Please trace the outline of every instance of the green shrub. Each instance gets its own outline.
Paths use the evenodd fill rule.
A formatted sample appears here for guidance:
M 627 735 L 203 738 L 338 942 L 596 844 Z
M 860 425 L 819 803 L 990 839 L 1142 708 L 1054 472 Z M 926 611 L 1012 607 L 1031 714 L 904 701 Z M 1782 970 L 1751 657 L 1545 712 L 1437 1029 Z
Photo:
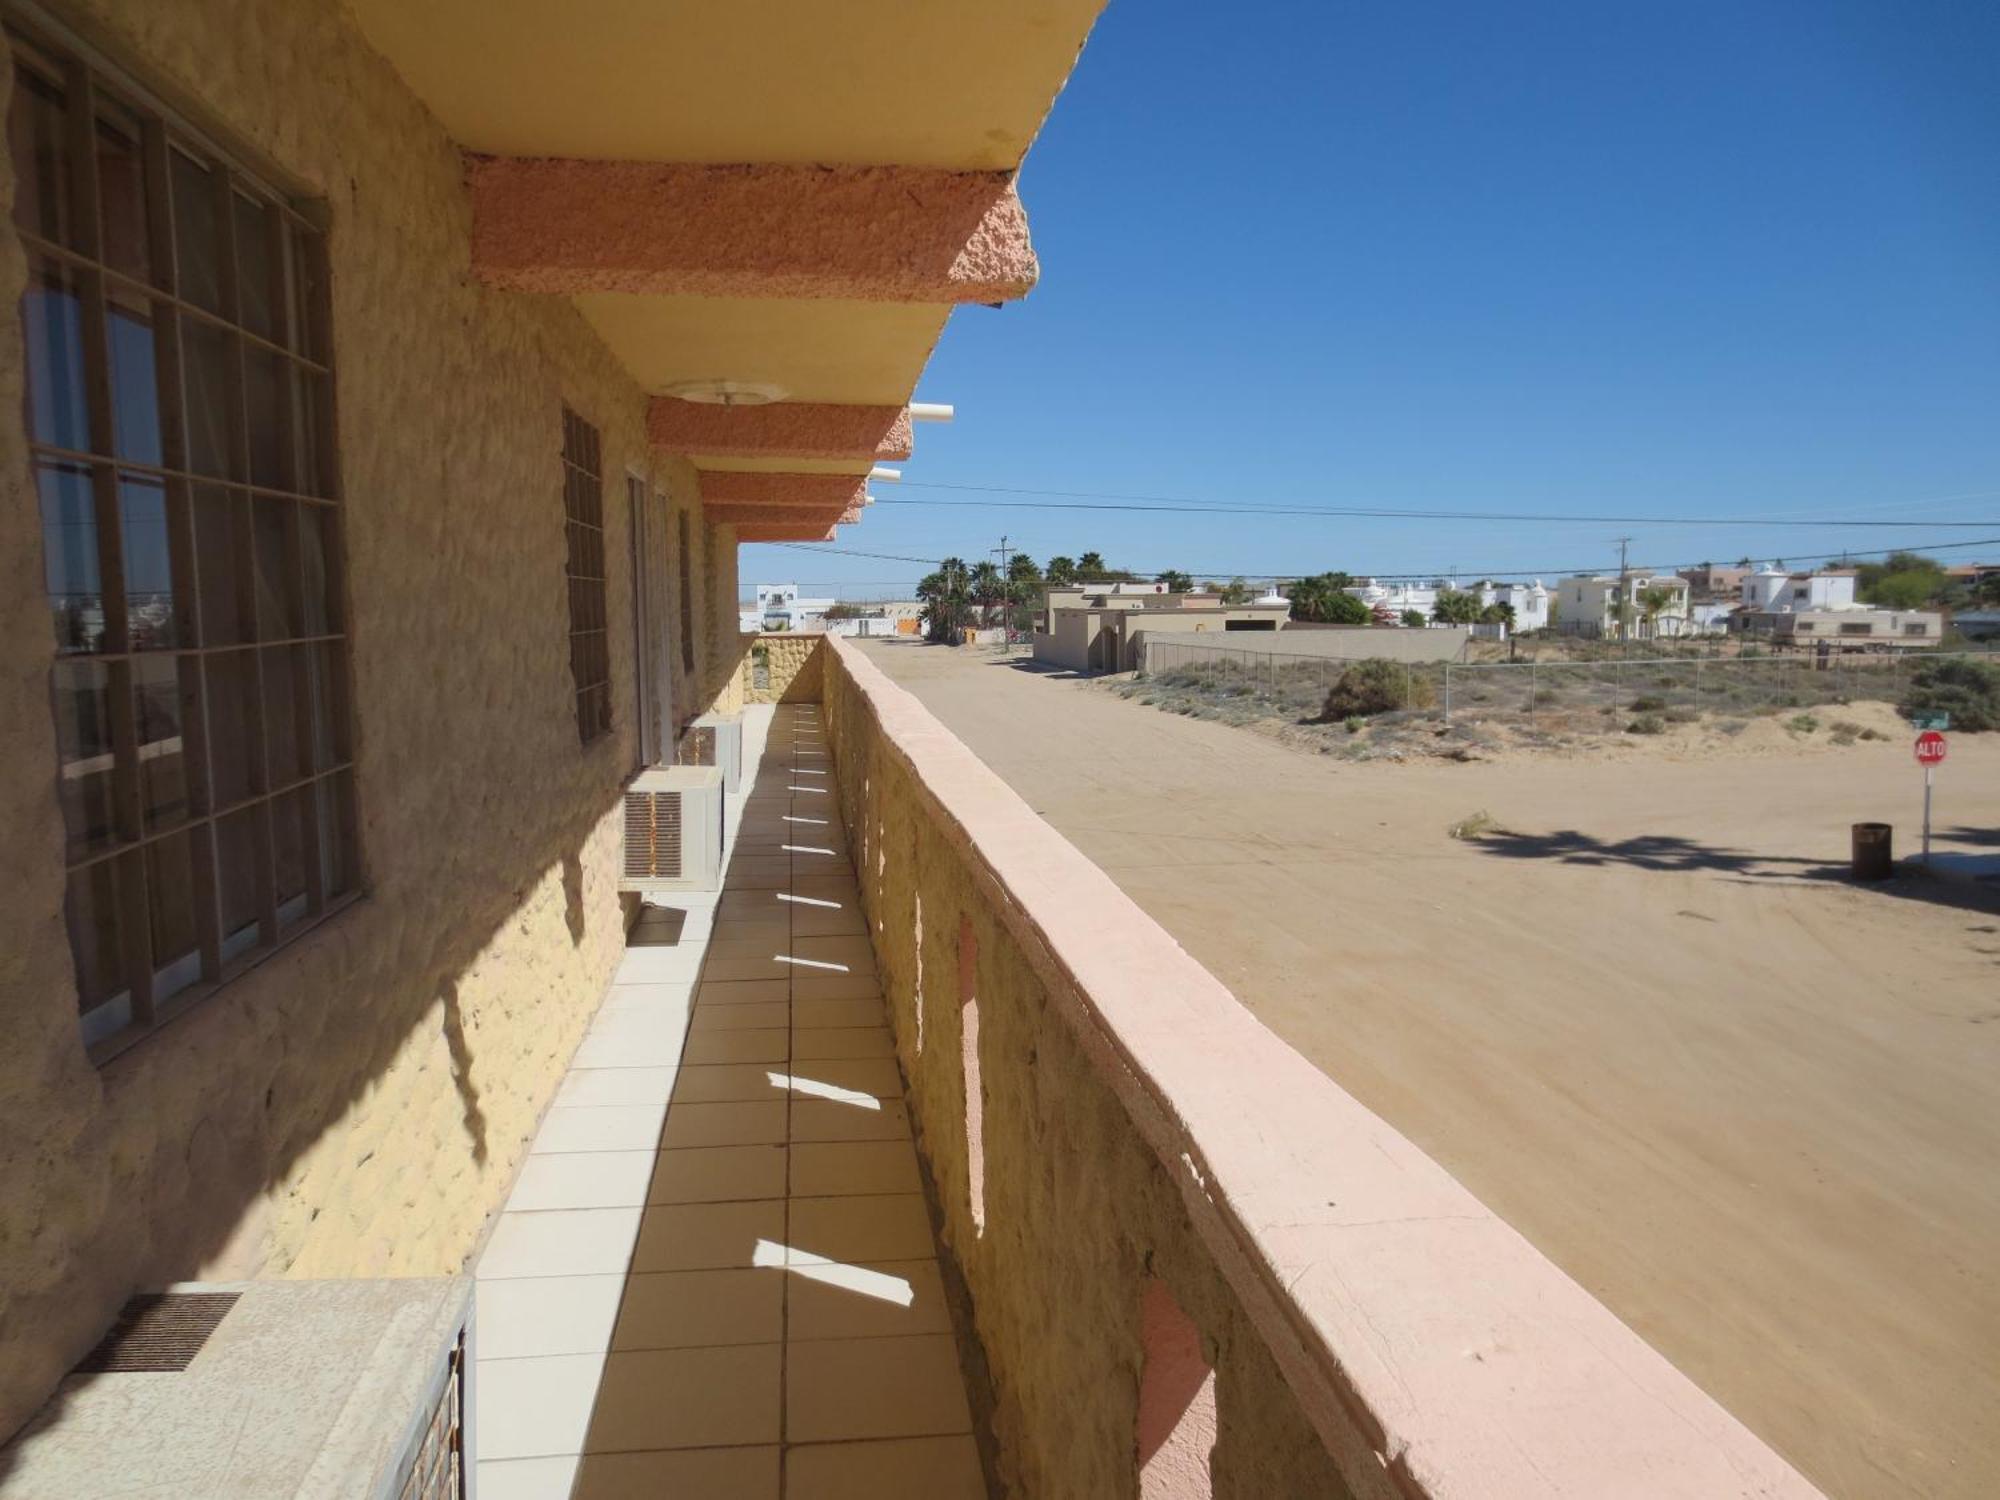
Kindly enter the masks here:
M 1358 715 L 1351 715 L 1344 720 L 1344 727 L 1349 734 L 1359 733 L 1365 726 L 1365 719 Z
M 1848 721 L 1837 721 L 1831 726 L 1830 737 L 1832 743 L 1842 746 L 1852 745 L 1861 736 L 1862 727 Z
M 1659 735 L 1665 733 L 1667 728 L 1666 720 L 1659 714 L 1648 713 L 1639 715 L 1628 724 L 1626 732 L 1644 735 Z
M 1652 695 L 1644 695 L 1634 699 L 1629 706 L 1633 712 L 1661 712 L 1667 708 L 1667 702 L 1663 697 Z
M 1799 713 L 1787 721 L 1786 728 L 1794 734 L 1810 734 L 1816 732 L 1820 726 L 1817 718 L 1809 713 Z
M 1359 660 L 1345 668 L 1328 692 L 1322 710 L 1323 719 L 1330 722 L 1356 716 L 1368 716 L 1406 708 L 1417 709 L 1433 707 L 1436 693 L 1428 677 L 1410 672 L 1404 665 L 1381 658 Z
M 2000 729 L 2000 667 L 1970 658 L 1942 658 L 1921 662 L 1897 708 L 1905 717 L 1940 712 L 1949 714 L 1951 729 L 1978 732 Z

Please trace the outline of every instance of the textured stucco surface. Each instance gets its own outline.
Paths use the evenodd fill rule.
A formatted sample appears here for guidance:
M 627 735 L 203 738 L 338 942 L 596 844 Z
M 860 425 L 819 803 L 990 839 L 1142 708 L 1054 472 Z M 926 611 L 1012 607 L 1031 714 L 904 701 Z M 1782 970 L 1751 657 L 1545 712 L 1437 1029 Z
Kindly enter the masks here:
M 822 699 L 824 653 L 819 648 L 823 640 L 819 635 L 778 632 L 746 636 L 746 653 L 741 674 L 744 701 L 752 703 L 818 702 Z M 755 655 L 761 647 L 767 667 L 767 686 L 755 686 L 754 667 Z
M 612 292 L 747 298 L 766 297 L 936 303 L 993 302 L 1025 296 L 1038 275 L 1027 222 L 1011 173 L 943 171 L 918 167 L 805 166 L 475 157 L 468 163 L 474 210 L 472 259 L 477 274 L 492 285 L 544 293 Z
M 807 473 L 705 471 L 700 474 L 701 498 L 712 513 L 720 506 L 756 507 L 761 506 L 808 506 L 838 510 L 861 501 L 866 491 L 866 477 Z
M 769 405 L 727 407 L 659 396 L 651 403 L 648 420 L 650 438 L 658 448 L 681 455 L 892 461 L 910 458 L 913 448 L 911 419 L 907 407 L 777 402 Z
M 1190 1224 L 1177 1189 L 1078 1040 L 1046 983 L 997 914 L 994 890 L 978 878 L 958 828 L 883 737 L 874 714 L 830 646 L 815 652 L 826 697 L 825 718 L 918 1139 L 942 1205 L 944 1245 L 962 1269 L 995 1394 L 993 1425 L 1001 1477 L 1012 1493 L 1044 1500 L 1112 1500 L 1137 1496 L 1144 1287 L 1156 1277 L 1201 1332 L 1202 1356 L 1216 1370 L 1217 1438 L 1211 1461 L 1213 1495 L 1228 1500 L 1310 1495 L 1331 1500 L 1383 1491 L 1351 1490 Z M 984 1229 L 972 1217 L 961 1048 L 959 933 L 970 924 L 983 1085 Z
M 43 598 L 41 542 L 18 421 L 0 423 L 0 870 L 12 897 L 0 914 L 0 1204 L 0 1433 L 14 1429 L 103 1328 L 130 1289 L 182 1277 L 428 1275 L 457 1270 L 498 1198 L 623 944 L 614 872 L 617 791 L 637 762 L 625 470 L 648 471 L 671 508 L 698 507 L 692 468 L 648 454 L 645 398 L 566 304 L 493 291 L 468 276 L 471 218 L 460 153 L 330 0 L 84 0 L 67 8 L 114 59 L 142 64 L 162 92 L 204 101 L 208 123 L 327 204 L 348 561 L 361 839 L 369 895 L 101 1070 L 84 1057 L 63 916 L 63 851 L 47 679 L 53 644 Z M 558 412 L 566 400 L 603 433 L 615 733 L 579 748 L 568 659 Z M 700 650 L 689 674 L 671 650 L 677 715 L 696 713 L 735 673 L 734 535 L 697 524 Z M 21 248 L 0 234 L 0 411 L 21 411 Z

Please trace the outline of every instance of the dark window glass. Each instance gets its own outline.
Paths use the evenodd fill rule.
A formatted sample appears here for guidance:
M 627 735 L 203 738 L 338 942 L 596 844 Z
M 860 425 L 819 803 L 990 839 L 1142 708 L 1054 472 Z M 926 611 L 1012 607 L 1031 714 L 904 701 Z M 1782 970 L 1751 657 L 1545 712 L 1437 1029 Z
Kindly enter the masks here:
M 221 818 L 215 823 L 216 857 L 219 888 L 222 944 L 225 957 L 232 957 L 257 943 L 262 904 L 263 869 L 262 807 L 258 805 Z
M 298 780 L 306 772 L 301 747 L 298 654 L 306 648 L 287 646 L 265 648 L 260 653 L 264 747 L 270 787 L 282 787 Z
M 307 892 L 309 850 L 316 816 L 313 788 L 302 787 L 279 797 L 272 805 L 275 890 L 282 925 L 305 914 L 302 909 L 287 913 L 285 908 L 300 902 Z
M 242 493 L 204 484 L 193 489 L 194 534 L 203 646 L 232 645 L 247 639 L 242 604 L 242 576 L 238 552 L 245 544 L 248 499 Z
M 302 584 L 303 630 L 310 637 L 339 631 L 341 623 L 338 581 L 332 564 L 339 554 L 335 532 L 337 517 L 329 507 L 302 504 L 299 509 L 303 575 Z
M 80 858 L 110 845 L 116 838 L 115 764 L 110 695 L 110 667 L 100 662 L 61 663 L 55 668 L 53 684 L 57 738 L 59 786 L 71 858 Z
M 292 428 L 297 491 L 322 498 L 330 493 L 325 467 L 324 418 L 327 384 L 325 377 L 295 364 L 290 367 Z
M 163 480 L 121 472 L 118 481 L 124 573 L 130 648 L 135 651 L 165 649 L 179 645 L 174 606 L 174 582 L 170 547 L 167 490 Z
M 113 447 L 118 456 L 143 464 L 158 465 L 162 458 L 153 303 L 146 298 L 114 285 L 108 289 L 106 331 L 113 403 Z
M 278 268 L 272 254 L 270 209 L 238 193 L 234 202 L 240 317 L 241 325 L 261 338 L 278 340 L 277 311 L 283 305 Z
M 342 772 L 315 784 L 319 825 L 319 845 L 322 870 L 322 886 L 327 899 L 358 889 L 359 878 L 354 849 L 355 834 L 357 829 L 351 773 Z
M 155 1000 L 161 999 L 199 978 L 199 928 L 196 910 L 197 888 L 192 851 L 193 834 L 184 830 L 147 845 L 146 866 L 152 959 L 156 973 L 162 976 L 155 989 Z
M 570 654 L 580 739 L 587 744 L 610 729 L 610 706 L 600 442 L 596 429 L 565 407 L 562 416 L 566 562 L 570 624 Z
M 323 642 L 304 648 L 310 744 L 314 770 L 323 771 L 348 759 L 343 730 L 347 720 L 344 708 L 344 660 L 337 642 Z
M 149 834 L 177 825 L 189 816 L 186 749 L 183 737 L 184 707 L 192 698 L 193 681 L 183 681 L 194 673 L 194 660 L 163 655 L 136 660 L 131 667 L 142 809 Z
M 97 165 L 104 263 L 142 280 L 152 280 L 151 252 L 140 128 L 117 110 L 102 108 L 96 126 Z
M 222 240 L 216 225 L 216 191 L 212 171 L 181 152 L 170 152 L 175 237 L 180 296 L 196 305 L 218 314 L 223 312 L 221 257 Z
M 32 259 L 22 306 L 24 340 L 28 363 L 29 436 L 33 442 L 77 452 L 91 451 L 85 380 L 81 290 L 77 275 L 57 263 L 38 257 Z
M 64 91 L 31 67 L 16 67 L 9 116 L 10 151 L 15 173 L 14 221 L 21 229 L 62 245 L 71 243 L 70 170 Z
M 127 986 L 127 927 L 122 885 L 139 878 L 138 861 L 133 855 L 95 862 L 70 873 L 66 914 L 78 982 L 80 1011 L 87 1015 L 114 1000 Z M 129 1007 L 105 1029 L 114 1030 L 130 1018 Z
M 231 367 L 235 357 L 235 338 L 223 328 L 189 316 L 181 321 L 184 356 L 183 402 L 186 414 L 188 461 L 195 473 L 228 478 L 234 470 L 235 393 Z
M 322 364 L 326 363 L 317 310 L 321 306 L 322 290 L 319 268 L 319 248 L 312 237 L 295 227 L 290 233 L 292 304 L 291 347 L 307 358 Z
M 262 751 L 254 710 L 256 665 L 253 651 L 246 649 L 208 655 L 205 676 L 209 757 L 211 762 L 214 805 L 220 810 L 242 801 L 257 789 L 261 776 L 256 766 Z
M 277 489 L 292 489 L 292 457 L 288 424 L 289 415 L 288 360 L 283 356 L 249 344 L 244 349 L 244 383 L 251 480 L 257 485 Z
M 85 465 L 44 459 L 35 465 L 43 534 L 45 578 L 59 653 L 99 652 L 105 645 L 95 500 L 90 470 Z
M 296 504 L 255 495 L 250 500 L 253 527 L 259 638 L 265 640 L 285 640 L 297 636 L 298 582 L 288 538 L 288 518 Z

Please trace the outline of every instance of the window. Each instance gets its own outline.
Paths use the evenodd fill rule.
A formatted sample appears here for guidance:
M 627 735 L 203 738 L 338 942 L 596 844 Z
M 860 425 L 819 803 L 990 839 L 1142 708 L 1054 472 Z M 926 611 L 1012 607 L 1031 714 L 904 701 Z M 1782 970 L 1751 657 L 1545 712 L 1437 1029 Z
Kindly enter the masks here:
M 1813 621 L 1800 620 L 1794 623 L 1795 634 L 1814 633 L 1816 627 Z
M 679 598 L 680 650 L 683 672 L 692 673 L 695 667 L 691 570 L 691 548 L 689 516 L 683 511 L 678 517 L 678 564 Z
M 1869 636 L 1873 634 L 1873 622 L 1863 622 L 1842 623 L 1839 627 L 1839 633 L 1844 636 Z
M 65 916 L 76 969 L 83 1036 L 99 1058 L 121 1049 L 352 897 L 359 887 L 345 621 L 323 233 L 307 214 L 198 139 L 140 93 L 10 29 L 16 76 L 7 126 L 17 189 L 14 214 L 29 266 L 21 307 L 28 380 L 24 416 L 42 523 L 45 580 L 56 650 L 51 679 L 68 875 Z
M 1903 628 L 1905 636 L 1914 637 L 1926 636 L 1929 630 L 1926 622 L 1913 622 L 1905 624 Z
M 565 405 L 562 414 L 562 445 L 571 669 L 576 693 L 576 715 L 580 741 L 588 745 L 611 728 L 605 548 L 600 438 L 597 430 Z

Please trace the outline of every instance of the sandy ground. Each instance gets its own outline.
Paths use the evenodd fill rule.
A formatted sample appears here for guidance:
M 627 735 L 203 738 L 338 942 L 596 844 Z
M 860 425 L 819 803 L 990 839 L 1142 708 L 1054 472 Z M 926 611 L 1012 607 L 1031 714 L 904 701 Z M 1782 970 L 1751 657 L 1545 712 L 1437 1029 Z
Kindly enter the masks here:
M 1834 1497 L 2000 1496 L 2000 900 L 1912 877 L 1864 889 L 1842 882 L 1851 821 L 1894 822 L 1900 851 L 1914 847 L 1922 784 L 1906 742 L 1784 746 L 1784 753 L 1353 764 L 1302 753 L 1245 730 L 1173 716 L 1087 686 L 952 649 L 883 642 L 869 651 L 1291 1044 L 1423 1147 Z M 1957 736 L 1938 785 L 1938 820 L 1965 849 L 2000 843 L 2000 736 Z M 1446 825 L 1483 808 L 1513 834 L 1470 843 L 1447 838 Z

